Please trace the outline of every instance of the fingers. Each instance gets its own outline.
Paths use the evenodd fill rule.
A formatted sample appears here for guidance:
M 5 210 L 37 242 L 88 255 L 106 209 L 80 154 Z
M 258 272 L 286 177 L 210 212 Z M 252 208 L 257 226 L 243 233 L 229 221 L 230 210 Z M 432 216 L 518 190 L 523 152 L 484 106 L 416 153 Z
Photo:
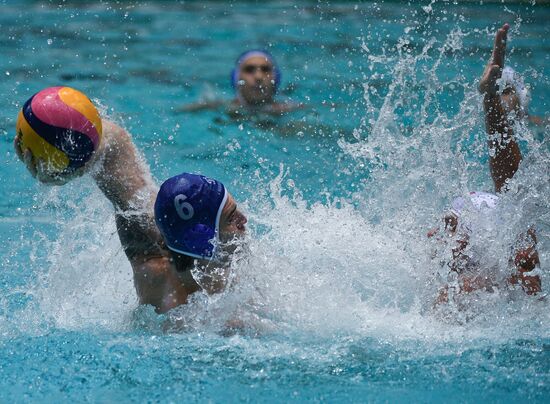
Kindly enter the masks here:
M 19 159 L 22 161 L 24 160 L 23 153 L 21 147 L 21 137 L 18 135 L 16 135 L 14 139 L 14 149 Z
M 16 153 L 18 157 L 26 166 L 28 170 L 35 179 L 37 176 L 37 171 L 36 164 L 34 158 L 30 149 L 23 150 L 21 146 L 21 137 L 18 133 L 14 139 L 14 148 Z
M 26 165 L 27 169 L 34 178 L 38 177 L 37 176 L 37 171 L 36 164 L 34 158 L 30 149 L 23 150 L 21 146 L 21 135 L 16 135 L 14 139 L 14 148 L 17 155 L 20 160 Z
M 23 159 L 22 159 L 31 175 L 36 178 L 37 174 L 37 171 L 33 156 L 30 150 L 28 149 L 23 152 Z
M 509 28 L 509 24 L 504 24 L 497 32 L 494 45 L 492 57 L 492 64 L 498 66 L 501 70 L 504 66 L 504 63 L 506 47 L 507 33 Z
M 48 163 L 39 158 L 34 166 L 36 175 L 34 176 L 41 182 L 45 184 L 52 185 L 62 185 L 66 183 L 70 178 L 62 175 L 54 171 L 51 171 L 51 168 Z
M 49 166 L 43 159 L 35 159 L 30 149 L 22 150 L 21 146 L 20 137 L 16 136 L 14 140 L 14 147 L 18 156 L 23 162 L 32 176 L 44 184 L 55 185 L 63 185 L 73 177 L 66 176 L 62 176 L 51 171 Z M 78 171 L 76 176 L 82 175 L 83 171 Z

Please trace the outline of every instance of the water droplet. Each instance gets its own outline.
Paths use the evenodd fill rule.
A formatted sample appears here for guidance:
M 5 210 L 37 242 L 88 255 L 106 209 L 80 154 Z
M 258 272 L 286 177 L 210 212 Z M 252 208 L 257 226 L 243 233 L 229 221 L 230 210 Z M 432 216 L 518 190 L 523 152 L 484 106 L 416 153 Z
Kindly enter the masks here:
M 52 45 L 53 41 L 51 38 L 48 38 L 47 40 L 47 44 L 50 45 Z

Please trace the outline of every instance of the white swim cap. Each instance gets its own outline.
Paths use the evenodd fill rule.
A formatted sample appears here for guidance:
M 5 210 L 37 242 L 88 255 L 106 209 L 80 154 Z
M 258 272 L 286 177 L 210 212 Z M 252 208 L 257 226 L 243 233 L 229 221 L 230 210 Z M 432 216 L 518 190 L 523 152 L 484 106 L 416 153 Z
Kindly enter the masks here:
M 499 200 L 497 195 L 485 192 L 477 191 L 453 199 L 450 212 L 460 219 L 458 224 L 463 231 L 470 234 L 479 231 L 480 223 L 494 214 L 492 211 L 496 208 Z
M 472 206 L 479 212 L 485 209 L 494 209 L 497 205 L 499 198 L 497 195 L 485 192 L 479 191 L 474 191 L 466 195 L 469 199 Z M 465 207 L 467 202 L 465 197 L 461 196 L 454 199 L 451 205 L 451 212 L 460 218 L 462 212 Z
M 521 105 L 525 110 L 529 104 L 530 98 L 530 93 L 523 80 L 520 74 L 516 72 L 512 67 L 506 66 L 502 72 L 501 79 L 502 89 L 509 88 L 513 88 L 518 96 Z

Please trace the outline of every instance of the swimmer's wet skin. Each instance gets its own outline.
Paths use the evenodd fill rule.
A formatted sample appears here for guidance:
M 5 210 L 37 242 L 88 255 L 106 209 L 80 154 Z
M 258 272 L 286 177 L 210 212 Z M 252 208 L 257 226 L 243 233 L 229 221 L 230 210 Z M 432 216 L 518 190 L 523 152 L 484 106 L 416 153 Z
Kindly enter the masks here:
M 527 104 L 527 94 L 521 82 L 513 78 L 513 71 L 504 69 L 506 42 L 509 25 L 505 23 L 495 36 L 493 55 L 480 80 L 479 89 L 484 97 L 483 103 L 485 112 L 487 134 L 489 135 L 489 147 L 495 151 L 490 157 L 491 176 L 497 193 L 505 192 L 507 184 L 518 170 L 522 157 L 519 147 L 514 138 L 512 126 L 508 121 L 508 113 L 513 112 L 506 109 L 502 97 L 499 93 L 498 80 L 505 74 L 501 82 L 505 87 L 513 84 L 523 103 Z M 465 253 L 472 231 L 475 231 L 475 223 L 468 223 L 461 219 L 462 212 L 467 204 L 478 211 L 495 209 L 499 199 L 498 195 L 482 192 L 472 192 L 465 197 L 458 197 L 453 202 L 450 214 L 445 217 L 445 229 L 456 238 L 456 246 L 453 250 L 453 256 L 449 264 L 451 269 L 460 275 L 460 292 L 466 293 L 482 289 L 490 291 L 499 286 L 494 280 L 465 274 L 465 268 L 472 269 L 479 265 Z M 519 244 L 510 260 L 517 271 L 508 277 L 507 282 L 512 285 L 520 285 L 527 294 L 536 295 L 542 291 L 540 276 L 531 273 L 540 263 L 536 245 L 537 241 L 535 231 L 531 228 L 517 238 L 524 241 Z M 436 300 L 436 304 L 446 303 L 448 299 L 448 287 L 444 287 Z M 429 238 L 434 236 L 438 230 L 433 230 L 428 233 Z
M 203 176 L 185 173 L 167 180 L 158 194 L 152 181 L 148 166 L 139 160 L 137 151 L 129 135 L 125 130 L 109 121 L 102 120 L 103 134 L 101 145 L 96 152 L 95 167 L 86 166 L 102 192 L 114 206 L 117 228 L 121 243 L 133 269 L 135 285 L 140 303 L 153 305 L 157 312 L 165 312 L 186 302 L 189 295 L 202 288 L 212 293 L 223 289 L 224 279 L 212 278 L 198 285 L 189 271 L 195 267 L 208 273 L 227 264 L 222 260 L 215 260 L 217 250 L 222 245 L 221 241 L 243 233 L 245 229 L 246 218 L 237 208 L 236 203 L 221 183 Z M 37 173 L 36 160 L 30 156 L 31 150 L 22 151 L 17 138 L 14 143 L 18 156 L 26 157 L 25 162 L 31 173 Z M 158 215 L 155 223 L 154 206 L 155 198 L 157 202 L 155 207 Z M 36 176 L 41 182 L 50 183 L 42 177 Z

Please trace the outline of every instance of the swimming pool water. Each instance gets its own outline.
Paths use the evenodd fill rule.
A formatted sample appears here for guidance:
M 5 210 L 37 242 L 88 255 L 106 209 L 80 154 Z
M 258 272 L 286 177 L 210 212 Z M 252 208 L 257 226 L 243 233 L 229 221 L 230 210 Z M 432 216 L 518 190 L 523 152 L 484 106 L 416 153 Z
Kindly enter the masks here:
M 513 292 L 473 295 L 464 308 L 435 312 L 430 305 L 438 290 L 437 267 L 430 259 L 432 245 L 424 238 L 454 196 L 474 189 L 491 190 L 482 113 L 476 82 L 489 55 L 496 28 L 506 21 L 512 25 L 507 59 L 531 87 L 530 113 L 548 116 L 550 7 L 539 2 L 505 3 L 435 1 L 411 2 L 277 2 L 262 4 L 251 2 L 80 2 L 0 1 L 1 55 L 0 152 L 5 161 L 0 167 L 0 387 L 1 401 L 175 402 L 180 401 L 300 401 L 357 402 L 450 401 L 547 402 L 550 398 L 550 313 L 548 302 Z M 36 184 L 11 150 L 17 113 L 26 99 L 44 87 L 61 84 L 80 89 L 101 105 L 104 113 L 128 128 L 158 182 L 184 170 L 200 172 L 224 181 L 249 216 L 249 254 L 234 265 L 240 281 L 229 292 L 213 297 L 197 295 L 189 305 L 162 317 L 137 306 L 130 267 L 118 241 L 111 208 L 88 177 L 55 189 Z M 505 268 L 508 243 L 524 226 L 536 223 L 543 283 L 550 286 L 550 208 L 548 127 L 517 128 L 525 159 L 502 206 L 508 227 L 490 230 L 481 243 L 490 262 Z M 228 74 L 239 52 L 252 47 L 267 48 L 283 70 L 280 97 L 308 104 L 308 108 L 277 120 L 258 118 L 234 122 L 218 110 L 184 115 L 176 108 L 200 99 L 233 97 Z M 223 324 L 237 317 L 248 325 L 239 333 L 228 333 Z

